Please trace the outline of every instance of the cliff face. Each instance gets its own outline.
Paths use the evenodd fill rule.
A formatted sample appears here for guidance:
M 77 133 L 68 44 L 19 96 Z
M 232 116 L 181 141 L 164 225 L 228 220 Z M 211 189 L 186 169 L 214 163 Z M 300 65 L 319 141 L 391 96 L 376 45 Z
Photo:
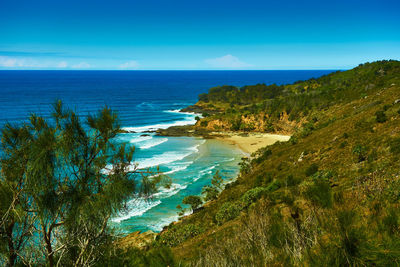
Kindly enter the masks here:
M 221 117 L 217 117 L 205 118 L 201 120 L 196 123 L 196 128 L 203 128 L 210 131 L 237 131 L 260 132 L 267 132 L 288 135 L 292 134 L 305 123 L 306 119 L 301 119 L 297 121 L 289 119 L 289 115 L 285 112 L 282 112 L 279 117 L 279 120 L 272 121 L 269 115 L 263 112 L 256 114 L 240 115 L 239 119 L 233 119 Z M 235 128 L 235 122 L 236 124 L 240 123 L 239 130 L 237 126 Z

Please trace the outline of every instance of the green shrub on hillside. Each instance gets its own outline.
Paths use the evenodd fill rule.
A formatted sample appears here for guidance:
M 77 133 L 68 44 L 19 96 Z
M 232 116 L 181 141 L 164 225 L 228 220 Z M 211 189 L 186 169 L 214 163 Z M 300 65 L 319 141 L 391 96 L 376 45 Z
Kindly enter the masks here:
M 243 204 L 244 207 L 246 207 L 250 206 L 253 202 L 257 201 L 260 197 L 268 191 L 266 188 L 262 187 L 256 187 L 249 190 L 245 193 L 243 195 L 241 198 L 241 200 Z
M 357 162 L 361 162 L 366 160 L 367 156 L 367 148 L 364 146 L 360 144 L 358 144 L 354 146 L 353 151 L 352 151 L 355 156 L 356 154 Z
M 164 245 L 171 247 L 176 246 L 180 244 L 189 238 L 196 236 L 203 232 L 204 230 L 203 228 L 197 225 L 191 224 L 187 224 L 182 226 L 178 225 L 173 226 L 168 228 L 168 230 L 164 232 L 160 237 L 159 235 L 159 242 Z
M 310 200 L 313 204 L 320 206 L 324 208 L 328 208 L 332 206 L 333 200 L 332 190 L 328 181 L 317 179 L 319 180 L 315 180 L 313 184 L 309 186 L 305 193 L 305 197 Z
M 222 224 L 227 221 L 231 220 L 237 217 L 240 213 L 243 208 L 242 203 L 238 202 L 227 202 L 223 204 L 218 211 L 215 216 L 215 219 L 218 224 Z
M 97 262 L 94 266 L 103 267 L 101 266 L 114 267 L 126 266 L 145 267 L 174 266 L 176 265 L 173 255 L 170 248 L 166 247 L 160 247 L 156 248 L 152 248 L 148 250 L 144 250 L 137 248 L 128 248 L 126 249 L 118 248 L 114 250 L 108 254 L 105 254 L 101 261 Z
M 201 206 L 203 202 L 200 196 L 196 196 L 190 195 L 192 196 L 186 196 L 182 201 L 183 204 L 190 205 L 193 212 L 195 211 Z
M 385 111 L 381 110 L 379 112 L 378 110 L 375 114 L 377 123 L 378 122 L 379 123 L 383 123 L 387 121 L 387 117 L 386 116 Z
M 281 187 L 281 185 L 280 181 L 276 180 L 272 181 L 266 188 L 266 190 L 269 192 L 273 192 L 277 190 Z
M 305 175 L 309 177 L 310 176 L 314 175 L 318 170 L 319 167 L 318 166 L 316 163 L 312 163 L 307 169 L 306 168 Z
M 397 155 L 400 154 L 400 137 L 396 138 L 395 138 L 390 141 L 390 152 Z

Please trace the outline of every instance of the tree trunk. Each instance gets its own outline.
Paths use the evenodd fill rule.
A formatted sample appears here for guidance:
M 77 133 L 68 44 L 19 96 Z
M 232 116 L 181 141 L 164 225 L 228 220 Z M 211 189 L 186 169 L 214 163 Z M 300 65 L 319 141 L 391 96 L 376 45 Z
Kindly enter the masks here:
M 47 250 L 47 258 L 49 266 L 52 267 L 54 266 L 54 259 L 52 247 L 51 243 L 50 232 L 49 234 L 45 233 L 44 237 L 46 250 Z
M 14 266 L 17 258 L 17 255 L 14 246 L 13 237 L 12 235 L 14 226 L 14 222 L 12 222 L 7 228 L 8 249 L 9 254 L 8 257 L 8 266 Z

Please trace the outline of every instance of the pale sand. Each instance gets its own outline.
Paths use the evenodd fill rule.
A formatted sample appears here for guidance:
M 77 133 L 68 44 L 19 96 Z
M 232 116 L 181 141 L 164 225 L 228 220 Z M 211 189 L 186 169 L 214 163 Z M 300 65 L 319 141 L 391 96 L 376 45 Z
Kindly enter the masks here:
M 249 133 L 246 135 L 230 132 L 219 132 L 217 133 L 213 133 L 219 135 L 218 139 L 229 143 L 237 146 L 244 152 L 248 154 L 252 154 L 259 149 L 266 146 L 271 145 L 278 141 L 284 142 L 289 140 L 291 136 L 274 134 L 260 133 Z

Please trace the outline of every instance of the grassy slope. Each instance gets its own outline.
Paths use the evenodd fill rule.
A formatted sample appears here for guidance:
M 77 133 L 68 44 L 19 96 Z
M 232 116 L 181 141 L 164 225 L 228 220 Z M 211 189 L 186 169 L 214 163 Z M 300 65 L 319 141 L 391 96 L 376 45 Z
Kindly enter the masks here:
M 249 166 L 250 170 L 242 173 L 237 180 L 223 191 L 217 200 L 206 204 L 204 209 L 184 219 L 161 235 L 158 241 L 171 246 L 178 261 L 195 265 L 298 265 L 333 265 L 394 264 L 400 255 L 399 201 L 400 197 L 399 167 L 400 143 L 396 143 L 400 130 L 400 103 L 394 104 L 395 100 L 400 98 L 400 62 L 393 62 L 389 72 L 382 71 L 387 63 L 377 62 L 357 69 L 302 83 L 301 86 L 316 82 L 323 85 L 307 92 L 310 98 L 316 96 L 315 103 L 306 115 L 300 116 L 313 123 L 298 130 L 291 142 L 276 144 L 270 147 L 270 152 L 262 153 L 260 159 L 253 160 Z M 376 111 L 384 111 L 387 118 L 386 122 L 376 122 Z M 339 88 L 325 84 L 326 79 L 345 85 Z M 245 200 L 243 195 L 252 189 L 253 194 Z M 285 86 L 285 88 L 299 88 L 298 84 Z M 318 169 L 317 173 L 309 167 L 314 164 Z M 230 209 L 222 208 L 227 203 L 232 204 Z M 325 94 L 324 90 L 332 93 L 328 96 L 320 97 Z M 218 220 L 218 213 L 226 217 Z M 260 192 L 255 194 L 254 188 L 258 188 Z

